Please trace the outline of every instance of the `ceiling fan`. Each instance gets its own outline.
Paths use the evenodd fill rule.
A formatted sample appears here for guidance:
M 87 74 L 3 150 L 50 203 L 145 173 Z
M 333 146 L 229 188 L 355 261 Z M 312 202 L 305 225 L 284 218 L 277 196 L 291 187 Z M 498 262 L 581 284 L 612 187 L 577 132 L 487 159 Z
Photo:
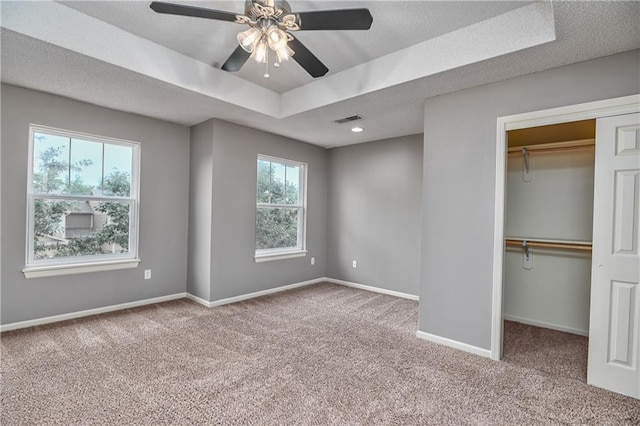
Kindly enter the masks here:
M 315 11 L 292 13 L 288 2 L 279 0 L 247 0 L 244 15 L 193 6 L 153 1 L 150 6 L 157 13 L 178 15 L 232 22 L 250 26 L 247 30 L 238 33 L 237 38 L 239 45 L 222 66 L 223 70 L 233 72 L 239 70 L 250 57 L 261 63 L 268 64 L 270 50 L 276 53 L 275 67 L 291 57 L 311 75 L 315 78 L 323 76 L 328 72 L 328 68 L 292 34 L 292 31 L 325 30 L 370 30 L 373 19 L 369 10 L 365 8 Z M 264 77 L 269 77 L 268 70 Z

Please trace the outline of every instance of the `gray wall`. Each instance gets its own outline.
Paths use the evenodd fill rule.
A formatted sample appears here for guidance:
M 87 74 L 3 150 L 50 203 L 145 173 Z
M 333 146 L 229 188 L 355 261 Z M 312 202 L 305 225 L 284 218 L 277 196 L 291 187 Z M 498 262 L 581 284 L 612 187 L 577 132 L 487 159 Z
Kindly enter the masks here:
M 210 300 L 211 267 L 212 262 L 211 253 L 212 240 L 213 172 L 213 128 L 212 121 L 210 120 L 191 128 L 190 135 L 190 155 L 189 218 L 188 268 L 187 283 L 187 291 L 191 294 L 206 300 Z
M 414 135 L 405 137 L 343 147 L 329 150 L 329 173 L 328 186 L 329 200 L 327 242 L 327 277 L 334 278 L 415 295 L 419 295 L 421 189 L 422 185 L 422 157 L 423 135 Z M 352 268 L 352 260 L 357 260 L 357 268 Z
M 550 70 L 429 99 L 425 103 L 424 163 L 420 305 L 419 330 L 486 349 L 490 349 L 494 215 L 496 119 L 501 116 L 634 94 L 640 92 L 640 54 L 635 51 Z
M 322 277 L 326 274 L 326 266 L 327 154 L 325 149 L 276 135 L 214 119 L 198 125 L 209 129 L 196 129 L 203 135 L 211 130 L 213 136 L 210 142 L 213 148 L 212 181 L 213 207 L 211 211 L 211 271 L 209 300 L 213 301 Z M 307 214 L 307 256 L 298 258 L 258 263 L 254 262 L 255 246 L 256 161 L 258 153 L 308 163 Z M 207 179 L 206 173 L 200 174 L 194 167 L 212 167 L 205 160 L 192 163 L 192 175 Z M 200 194 L 196 186 L 191 187 L 191 206 L 195 205 Z M 201 236 L 193 223 L 191 229 L 191 239 Z M 190 266 L 200 268 L 208 265 L 190 262 Z M 190 278 L 201 272 L 190 270 Z M 189 288 L 196 287 L 196 282 L 189 282 Z M 315 265 L 310 264 L 310 257 L 315 257 Z
M 66 313 L 182 292 L 186 290 L 189 164 L 189 130 L 185 127 L 135 115 L 116 111 L 51 95 L 6 85 L 1 85 L 2 126 L 1 157 L 2 237 L 1 280 L 2 324 Z M 25 263 L 26 198 L 28 151 L 28 128 L 30 123 L 141 142 L 141 185 L 139 247 L 140 267 L 132 269 L 26 280 L 21 272 Z M 152 280 L 143 280 L 143 269 L 152 269 Z

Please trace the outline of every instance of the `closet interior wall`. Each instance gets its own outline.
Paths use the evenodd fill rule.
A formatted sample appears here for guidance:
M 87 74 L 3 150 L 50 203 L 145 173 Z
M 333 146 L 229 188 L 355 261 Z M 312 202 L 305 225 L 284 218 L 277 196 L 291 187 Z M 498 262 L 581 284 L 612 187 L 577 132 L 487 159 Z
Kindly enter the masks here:
M 507 170 L 506 222 L 505 227 L 506 238 L 568 242 L 592 242 L 595 145 L 556 150 L 534 150 L 542 147 L 569 141 L 595 139 L 595 120 L 579 122 L 525 129 L 508 132 L 508 145 L 512 152 L 508 155 Z M 504 295 L 503 319 L 588 336 L 591 263 L 591 254 L 588 245 L 582 249 L 537 247 L 528 247 L 529 259 L 524 248 L 511 242 L 505 248 Z M 522 152 L 521 147 L 532 147 L 528 155 L 528 174 L 525 156 Z

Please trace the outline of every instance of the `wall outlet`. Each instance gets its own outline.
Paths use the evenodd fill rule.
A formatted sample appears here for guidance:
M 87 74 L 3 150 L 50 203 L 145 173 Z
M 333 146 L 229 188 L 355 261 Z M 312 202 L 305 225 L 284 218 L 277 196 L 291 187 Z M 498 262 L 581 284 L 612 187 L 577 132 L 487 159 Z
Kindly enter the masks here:
M 315 265 L 315 258 L 313 257 L 311 257 L 310 261 L 311 265 Z
M 353 268 L 357 268 L 357 261 L 355 260 L 352 261 L 352 266 Z
M 147 280 L 151 279 L 151 271 L 152 270 L 148 269 L 144 271 L 144 279 Z

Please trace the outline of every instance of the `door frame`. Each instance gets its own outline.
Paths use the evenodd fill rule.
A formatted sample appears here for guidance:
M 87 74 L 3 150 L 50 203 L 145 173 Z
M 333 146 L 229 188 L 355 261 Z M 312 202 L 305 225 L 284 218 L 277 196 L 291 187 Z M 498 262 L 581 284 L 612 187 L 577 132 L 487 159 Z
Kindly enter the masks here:
M 640 94 L 578 104 L 500 117 L 497 118 L 496 153 L 495 199 L 494 245 L 491 341 L 491 359 L 498 360 L 502 359 L 503 339 L 503 276 L 505 216 L 506 171 L 507 161 L 507 131 L 533 127 L 557 124 L 640 112 Z

